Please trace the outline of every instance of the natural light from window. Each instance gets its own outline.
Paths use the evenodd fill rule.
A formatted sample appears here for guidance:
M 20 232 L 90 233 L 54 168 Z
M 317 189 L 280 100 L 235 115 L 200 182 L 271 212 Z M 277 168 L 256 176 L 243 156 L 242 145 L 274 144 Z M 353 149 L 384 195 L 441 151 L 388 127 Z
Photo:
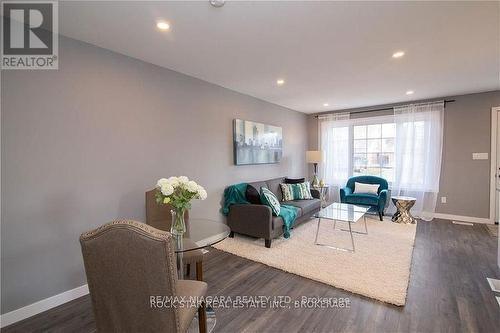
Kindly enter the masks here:
M 353 129 L 353 176 L 364 175 L 372 175 L 384 178 L 390 182 L 394 182 L 394 165 L 396 127 L 394 123 L 379 123 L 381 124 L 359 125 L 355 125 Z

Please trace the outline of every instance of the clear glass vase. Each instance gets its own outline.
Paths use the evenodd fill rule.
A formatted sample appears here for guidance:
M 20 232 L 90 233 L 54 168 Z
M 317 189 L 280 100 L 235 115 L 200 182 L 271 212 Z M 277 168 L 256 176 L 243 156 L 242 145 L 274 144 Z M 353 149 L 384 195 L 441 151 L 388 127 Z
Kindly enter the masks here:
M 185 209 L 172 209 L 171 211 L 172 219 L 171 228 L 170 232 L 174 235 L 178 235 L 182 236 L 186 231 L 186 227 L 184 218 L 185 216 Z

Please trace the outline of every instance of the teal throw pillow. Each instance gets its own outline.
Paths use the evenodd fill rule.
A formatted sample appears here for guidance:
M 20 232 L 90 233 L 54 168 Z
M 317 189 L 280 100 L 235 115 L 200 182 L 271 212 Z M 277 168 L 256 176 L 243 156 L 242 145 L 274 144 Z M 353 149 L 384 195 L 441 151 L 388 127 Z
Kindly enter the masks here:
M 278 198 L 268 189 L 264 187 L 261 187 L 260 192 L 260 194 L 261 200 L 263 204 L 268 206 L 271 208 L 274 215 L 277 216 L 279 215 L 281 206 L 280 205 Z
M 283 196 L 284 201 L 296 200 L 313 199 L 310 190 L 310 182 L 302 182 L 304 183 L 292 184 L 280 184 Z

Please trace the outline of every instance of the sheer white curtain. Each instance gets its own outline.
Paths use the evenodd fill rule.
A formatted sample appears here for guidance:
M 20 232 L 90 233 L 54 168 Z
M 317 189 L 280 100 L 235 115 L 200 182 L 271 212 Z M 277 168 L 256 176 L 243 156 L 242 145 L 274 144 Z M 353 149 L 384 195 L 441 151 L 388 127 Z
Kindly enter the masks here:
M 396 124 L 395 159 L 395 180 L 391 186 L 391 196 L 401 195 L 414 197 L 418 200 L 412 210 L 413 214 L 425 220 L 433 220 L 439 188 L 442 155 L 443 135 L 444 102 L 436 102 L 437 103 L 415 104 L 407 105 L 394 108 L 394 120 Z M 389 206 L 394 209 L 393 205 Z
M 343 187 L 350 174 L 350 169 L 351 165 L 350 158 L 350 145 L 351 147 L 349 113 L 336 113 L 325 116 L 320 116 L 318 120 L 320 148 L 324 155 L 323 163 L 320 166 L 319 174 L 321 179 L 331 186 L 330 193 L 335 201 L 339 201 L 338 194 L 340 187 Z

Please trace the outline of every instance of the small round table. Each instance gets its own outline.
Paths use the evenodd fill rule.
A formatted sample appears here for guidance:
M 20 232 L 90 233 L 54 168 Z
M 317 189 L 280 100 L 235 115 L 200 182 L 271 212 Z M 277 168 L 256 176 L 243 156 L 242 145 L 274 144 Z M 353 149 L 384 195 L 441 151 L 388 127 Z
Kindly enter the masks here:
M 230 232 L 230 228 L 226 225 L 220 222 L 213 221 L 206 219 L 190 218 L 186 223 L 186 231 L 183 235 L 183 237 L 178 237 L 174 234 L 175 246 L 175 252 L 177 256 L 178 278 L 183 280 L 184 274 L 183 253 L 211 246 L 227 238 Z M 214 328 L 216 324 L 216 317 L 215 312 L 212 307 L 207 306 L 206 310 L 207 332 L 211 332 Z
M 183 253 L 211 246 L 227 238 L 230 232 L 230 228 L 226 225 L 222 223 L 206 219 L 194 218 L 190 218 L 186 223 L 186 231 L 183 235 L 183 237 L 178 237 L 174 234 L 175 246 L 175 252 L 177 256 L 178 274 L 179 279 L 184 279 L 183 264 Z
M 411 224 L 415 224 L 416 220 L 411 214 L 410 210 L 416 202 L 416 198 L 405 196 L 393 196 L 391 199 L 393 203 L 397 209 L 397 212 L 393 215 L 392 220 L 393 222 L 398 223 Z

